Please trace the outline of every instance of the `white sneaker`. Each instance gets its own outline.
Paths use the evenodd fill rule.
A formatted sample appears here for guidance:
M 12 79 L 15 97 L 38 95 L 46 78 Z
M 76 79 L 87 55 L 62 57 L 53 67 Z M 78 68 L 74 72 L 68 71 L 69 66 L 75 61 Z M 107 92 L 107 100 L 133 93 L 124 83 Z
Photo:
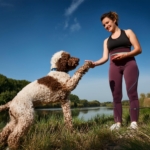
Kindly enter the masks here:
M 138 127 L 137 122 L 133 121 L 133 123 L 132 121 L 129 128 L 132 129 L 136 129 L 134 130 L 138 129 Z
M 120 123 L 116 123 L 114 124 L 110 127 L 111 132 L 113 130 L 119 130 L 121 126 L 121 124 Z

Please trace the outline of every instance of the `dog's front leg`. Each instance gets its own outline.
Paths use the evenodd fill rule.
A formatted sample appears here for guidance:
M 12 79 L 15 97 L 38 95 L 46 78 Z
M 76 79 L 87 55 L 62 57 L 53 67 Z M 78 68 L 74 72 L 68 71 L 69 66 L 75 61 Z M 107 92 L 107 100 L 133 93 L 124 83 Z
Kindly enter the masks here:
M 73 128 L 72 121 L 72 117 L 70 107 L 70 101 L 68 100 L 63 100 L 62 102 L 61 100 L 61 105 L 63 112 L 64 116 L 64 120 L 66 127 L 70 130 L 74 129 Z
M 71 91 L 75 89 L 79 81 L 85 73 L 89 70 L 91 63 L 92 62 L 85 62 L 84 65 L 79 68 L 75 73 L 67 82 L 66 84 L 65 82 L 65 86 L 66 90 L 65 88 L 66 91 Z

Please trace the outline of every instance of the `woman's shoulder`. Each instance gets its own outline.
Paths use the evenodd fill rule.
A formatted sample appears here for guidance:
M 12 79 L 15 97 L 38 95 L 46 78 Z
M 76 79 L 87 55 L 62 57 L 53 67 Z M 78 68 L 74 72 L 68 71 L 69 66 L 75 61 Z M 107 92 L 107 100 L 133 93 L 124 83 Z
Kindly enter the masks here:
M 128 37 L 132 34 L 133 34 L 133 31 L 130 29 L 124 29 L 125 32 Z
M 104 43 L 106 43 L 108 41 L 109 37 L 105 39 L 104 38 Z
M 124 29 L 125 33 L 130 34 L 132 32 L 133 33 L 132 29 Z
M 107 45 L 107 44 L 109 37 L 105 39 L 104 40 L 103 45 Z

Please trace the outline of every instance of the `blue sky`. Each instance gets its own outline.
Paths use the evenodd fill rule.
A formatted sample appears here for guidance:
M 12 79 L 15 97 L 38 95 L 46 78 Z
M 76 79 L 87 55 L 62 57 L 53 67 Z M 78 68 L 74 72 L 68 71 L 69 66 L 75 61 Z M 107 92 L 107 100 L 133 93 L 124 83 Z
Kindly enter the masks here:
M 108 1 L 100 0 L 0 0 L 0 73 L 10 78 L 21 80 L 24 79 L 29 81 L 33 81 L 46 75 L 50 70 L 50 57 L 56 52 L 60 50 L 64 50 L 68 52 L 72 55 L 80 58 L 80 64 L 78 67 L 82 65 L 86 59 L 95 61 L 101 58 L 103 51 L 103 40 L 111 34 L 104 29 L 99 19 L 102 14 L 106 12 L 113 11 L 117 12 L 119 16 L 119 27 L 123 29 L 132 29 L 137 36 L 143 50 L 142 54 L 136 56 L 137 63 L 140 71 L 139 84 L 138 90 L 139 94 L 144 93 L 146 94 L 150 92 L 150 50 L 149 46 L 150 40 L 150 21 L 149 16 L 150 12 L 149 5 L 149 0 L 106 0 Z M 112 98 L 108 81 L 108 75 L 109 61 L 103 65 L 90 70 L 82 79 L 76 88 L 72 93 L 78 95 L 80 99 L 94 100 L 98 100 L 101 102 L 112 101 Z M 123 81 L 123 99 L 128 99 L 125 89 L 125 85 Z M 70 72 L 71 77 L 76 70 L 74 70 Z

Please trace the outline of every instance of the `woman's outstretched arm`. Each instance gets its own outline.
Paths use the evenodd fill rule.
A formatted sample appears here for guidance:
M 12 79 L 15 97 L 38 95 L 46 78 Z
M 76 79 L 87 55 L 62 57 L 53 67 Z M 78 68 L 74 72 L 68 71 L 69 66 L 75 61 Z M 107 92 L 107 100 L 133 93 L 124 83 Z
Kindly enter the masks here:
M 107 42 L 108 38 L 104 40 L 103 47 L 103 55 L 100 59 L 96 61 L 86 60 L 84 61 L 88 61 L 92 62 L 91 66 L 89 67 L 94 68 L 96 66 L 102 65 L 103 64 L 108 61 L 109 55 L 109 54 L 107 46 Z

